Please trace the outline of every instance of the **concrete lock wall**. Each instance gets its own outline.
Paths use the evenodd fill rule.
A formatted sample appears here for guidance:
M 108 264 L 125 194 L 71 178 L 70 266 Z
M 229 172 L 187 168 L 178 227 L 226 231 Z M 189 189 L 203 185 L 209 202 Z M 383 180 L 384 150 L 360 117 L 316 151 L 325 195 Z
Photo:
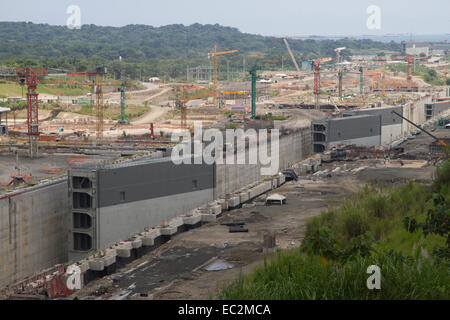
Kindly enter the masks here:
M 214 165 L 202 168 L 200 173 L 194 170 L 185 168 L 180 176 L 167 160 L 167 168 L 157 168 L 156 172 L 145 170 L 142 166 L 145 161 L 138 164 L 134 173 L 126 172 L 122 176 L 118 169 L 128 165 L 114 165 L 101 174 L 99 169 L 86 168 L 71 171 L 68 178 L 34 187 L 0 198 L 0 288 L 22 280 L 56 264 L 75 260 L 86 257 L 86 252 L 77 252 L 73 250 L 73 232 L 92 236 L 92 251 L 101 250 L 144 230 L 161 224 L 161 220 L 165 221 L 184 214 L 207 203 L 265 178 L 260 173 L 261 166 L 257 164 L 229 165 Z M 279 170 L 286 168 L 311 154 L 311 139 L 310 128 L 305 128 L 292 132 L 282 132 L 279 144 Z M 176 186 L 170 187 L 159 180 L 158 176 L 165 176 L 169 173 L 165 170 L 172 172 L 171 181 L 181 176 L 186 183 L 174 182 Z M 122 187 L 130 182 L 139 185 L 139 189 L 128 189 Z M 73 208 L 74 197 L 80 208 Z M 74 175 L 81 178 L 73 180 Z M 77 219 L 73 213 L 78 213 Z M 147 196 L 151 193 L 156 196 Z
M 261 166 L 261 164 L 224 164 L 216 164 L 216 187 L 215 194 L 216 198 L 222 197 L 233 192 L 260 180 L 264 178 L 261 174 L 261 167 L 268 167 L 268 165 Z M 279 142 L 279 164 L 278 171 L 288 168 L 293 164 L 305 158 L 310 155 L 312 151 L 311 140 L 311 132 L 309 126 L 287 135 L 281 135 Z M 255 149 L 246 149 L 247 159 L 250 152 L 259 152 Z M 270 142 L 267 146 L 270 153 Z
M 345 112 L 342 117 L 350 116 L 366 114 L 369 115 L 381 115 L 381 144 L 386 145 L 391 143 L 401 137 L 402 133 L 402 124 L 403 120 L 399 117 L 391 112 L 394 111 L 402 115 L 404 109 L 400 106 L 396 107 L 386 107 L 366 109 L 355 110 L 351 112 Z
M 84 258 L 88 252 L 103 250 L 121 241 L 129 238 L 134 234 L 159 226 L 170 219 L 186 213 L 214 199 L 215 165 L 199 164 L 174 164 L 170 158 L 148 160 L 126 164 L 73 170 L 69 171 L 69 183 L 71 212 L 69 239 L 69 258 L 74 261 Z
M 68 194 L 67 181 L 63 181 L 27 191 L 19 192 L 0 198 L 0 287 L 14 283 L 32 275 L 36 272 L 67 261 L 67 221 L 68 213 L 67 198 Z
M 415 101 L 404 106 L 403 107 L 403 116 L 415 123 L 419 125 L 423 124 L 426 120 L 425 111 L 425 104 L 429 104 L 432 103 L 432 96 L 428 95 L 418 99 Z M 403 134 L 407 134 L 416 128 L 405 120 L 403 122 Z

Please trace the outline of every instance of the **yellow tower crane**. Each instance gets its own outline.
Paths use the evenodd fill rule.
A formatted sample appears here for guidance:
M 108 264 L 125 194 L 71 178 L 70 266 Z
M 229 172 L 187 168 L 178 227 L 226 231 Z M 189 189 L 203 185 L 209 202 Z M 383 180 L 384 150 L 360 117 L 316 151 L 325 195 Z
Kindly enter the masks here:
M 214 104 L 217 96 L 218 84 L 218 62 L 217 57 L 223 55 L 234 53 L 238 52 L 238 50 L 234 50 L 219 52 L 217 52 L 217 44 L 215 44 L 214 47 L 213 52 L 208 53 L 208 57 L 209 59 L 213 58 L 214 69 L 214 73 L 213 77 L 214 81 L 214 85 L 215 93 L 213 98 L 213 102 Z

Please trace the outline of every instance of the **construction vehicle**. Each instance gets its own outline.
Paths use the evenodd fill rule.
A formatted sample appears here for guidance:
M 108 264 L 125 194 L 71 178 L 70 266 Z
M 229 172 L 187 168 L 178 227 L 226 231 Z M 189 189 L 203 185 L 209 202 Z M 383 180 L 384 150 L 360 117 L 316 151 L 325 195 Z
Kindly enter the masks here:
M 213 77 L 214 81 L 214 88 L 216 93 L 214 94 L 213 99 L 214 104 L 217 97 L 218 83 L 218 61 L 217 57 L 223 55 L 234 53 L 238 52 L 238 50 L 234 50 L 219 52 L 217 52 L 217 44 L 215 44 L 214 47 L 214 51 L 209 53 L 208 54 L 208 59 L 213 58 L 214 69 L 213 67 L 214 73 Z

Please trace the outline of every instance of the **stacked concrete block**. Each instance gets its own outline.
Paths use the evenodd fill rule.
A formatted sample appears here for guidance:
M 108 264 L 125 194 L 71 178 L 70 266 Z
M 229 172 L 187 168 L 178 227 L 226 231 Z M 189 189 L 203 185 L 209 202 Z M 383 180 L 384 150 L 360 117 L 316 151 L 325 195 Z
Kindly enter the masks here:
M 240 202 L 243 203 L 244 203 L 249 200 L 249 194 L 246 190 L 245 192 L 242 192 L 239 194 L 240 198 Z
M 202 221 L 202 215 L 197 212 L 193 212 L 183 217 L 183 223 L 189 226 L 195 225 L 200 222 Z
M 278 188 L 279 184 L 278 186 L 278 180 L 277 178 L 273 178 L 272 181 L 272 189 L 274 189 Z
M 142 240 L 139 236 L 138 238 L 134 240 L 131 242 L 132 244 L 133 249 L 136 249 L 142 247 L 143 240 L 142 242 Z
M 252 199 L 256 197 L 257 195 L 258 197 L 258 189 L 259 188 L 255 187 L 249 190 L 249 198 Z
M 132 244 L 131 242 L 122 242 L 118 245 L 116 245 L 114 249 L 116 250 L 117 254 L 118 257 L 123 258 L 127 258 L 131 257 L 131 250 L 133 249 Z
M 211 222 L 216 221 L 216 215 L 208 213 L 202 213 L 200 215 L 201 217 L 201 221 L 207 223 L 207 222 Z
M 96 258 L 92 260 L 89 260 L 89 269 L 95 271 L 101 271 L 105 268 L 103 259 L 99 258 Z
M 142 242 L 143 246 L 153 246 L 154 244 L 154 240 L 161 235 L 160 230 L 158 227 L 157 229 L 153 229 L 142 234 Z
M 210 205 L 210 208 L 211 214 L 218 215 L 220 215 L 222 212 L 222 208 L 221 204 L 215 203 L 214 203 Z
M 229 206 L 228 208 L 228 202 L 226 201 L 227 200 L 222 198 L 217 201 L 221 206 L 222 210 L 223 211 L 228 210 Z
M 167 226 L 165 225 L 166 226 L 161 226 L 160 229 L 161 235 L 165 236 L 169 236 L 173 235 L 177 233 L 177 227 L 168 225 Z
M 266 192 L 272 190 L 272 180 L 267 180 L 269 181 L 264 181 L 264 192 Z
M 285 175 L 281 173 L 280 175 L 279 173 L 279 186 L 280 186 L 284 184 L 286 180 Z
M 241 202 L 240 200 L 240 196 L 238 195 L 232 195 L 227 198 L 228 207 L 230 208 L 234 208 L 239 206 Z
M 106 256 L 104 257 L 103 258 L 103 262 L 105 267 L 108 267 L 112 265 L 116 262 L 116 257 L 117 255 L 116 250 L 112 250 L 110 250 L 115 252 L 113 253 L 104 255 Z

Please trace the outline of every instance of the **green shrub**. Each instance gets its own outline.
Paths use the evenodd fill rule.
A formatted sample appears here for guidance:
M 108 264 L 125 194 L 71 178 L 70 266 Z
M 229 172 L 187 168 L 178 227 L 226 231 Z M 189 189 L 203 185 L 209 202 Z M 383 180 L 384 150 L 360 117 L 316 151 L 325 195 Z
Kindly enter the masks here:
M 380 218 L 385 218 L 391 215 L 388 199 L 383 195 L 379 194 L 369 197 L 365 200 L 365 207 L 368 213 L 373 216 Z
M 432 186 L 433 187 L 433 191 L 438 192 L 440 191 L 443 186 L 448 186 L 450 183 L 450 161 L 445 161 L 437 167 L 434 182 Z
M 342 234 L 349 240 L 354 237 L 357 237 L 366 233 L 370 229 L 369 220 L 365 212 L 359 208 L 354 207 L 350 208 L 346 208 L 342 213 L 341 218 L 341 226 Z

